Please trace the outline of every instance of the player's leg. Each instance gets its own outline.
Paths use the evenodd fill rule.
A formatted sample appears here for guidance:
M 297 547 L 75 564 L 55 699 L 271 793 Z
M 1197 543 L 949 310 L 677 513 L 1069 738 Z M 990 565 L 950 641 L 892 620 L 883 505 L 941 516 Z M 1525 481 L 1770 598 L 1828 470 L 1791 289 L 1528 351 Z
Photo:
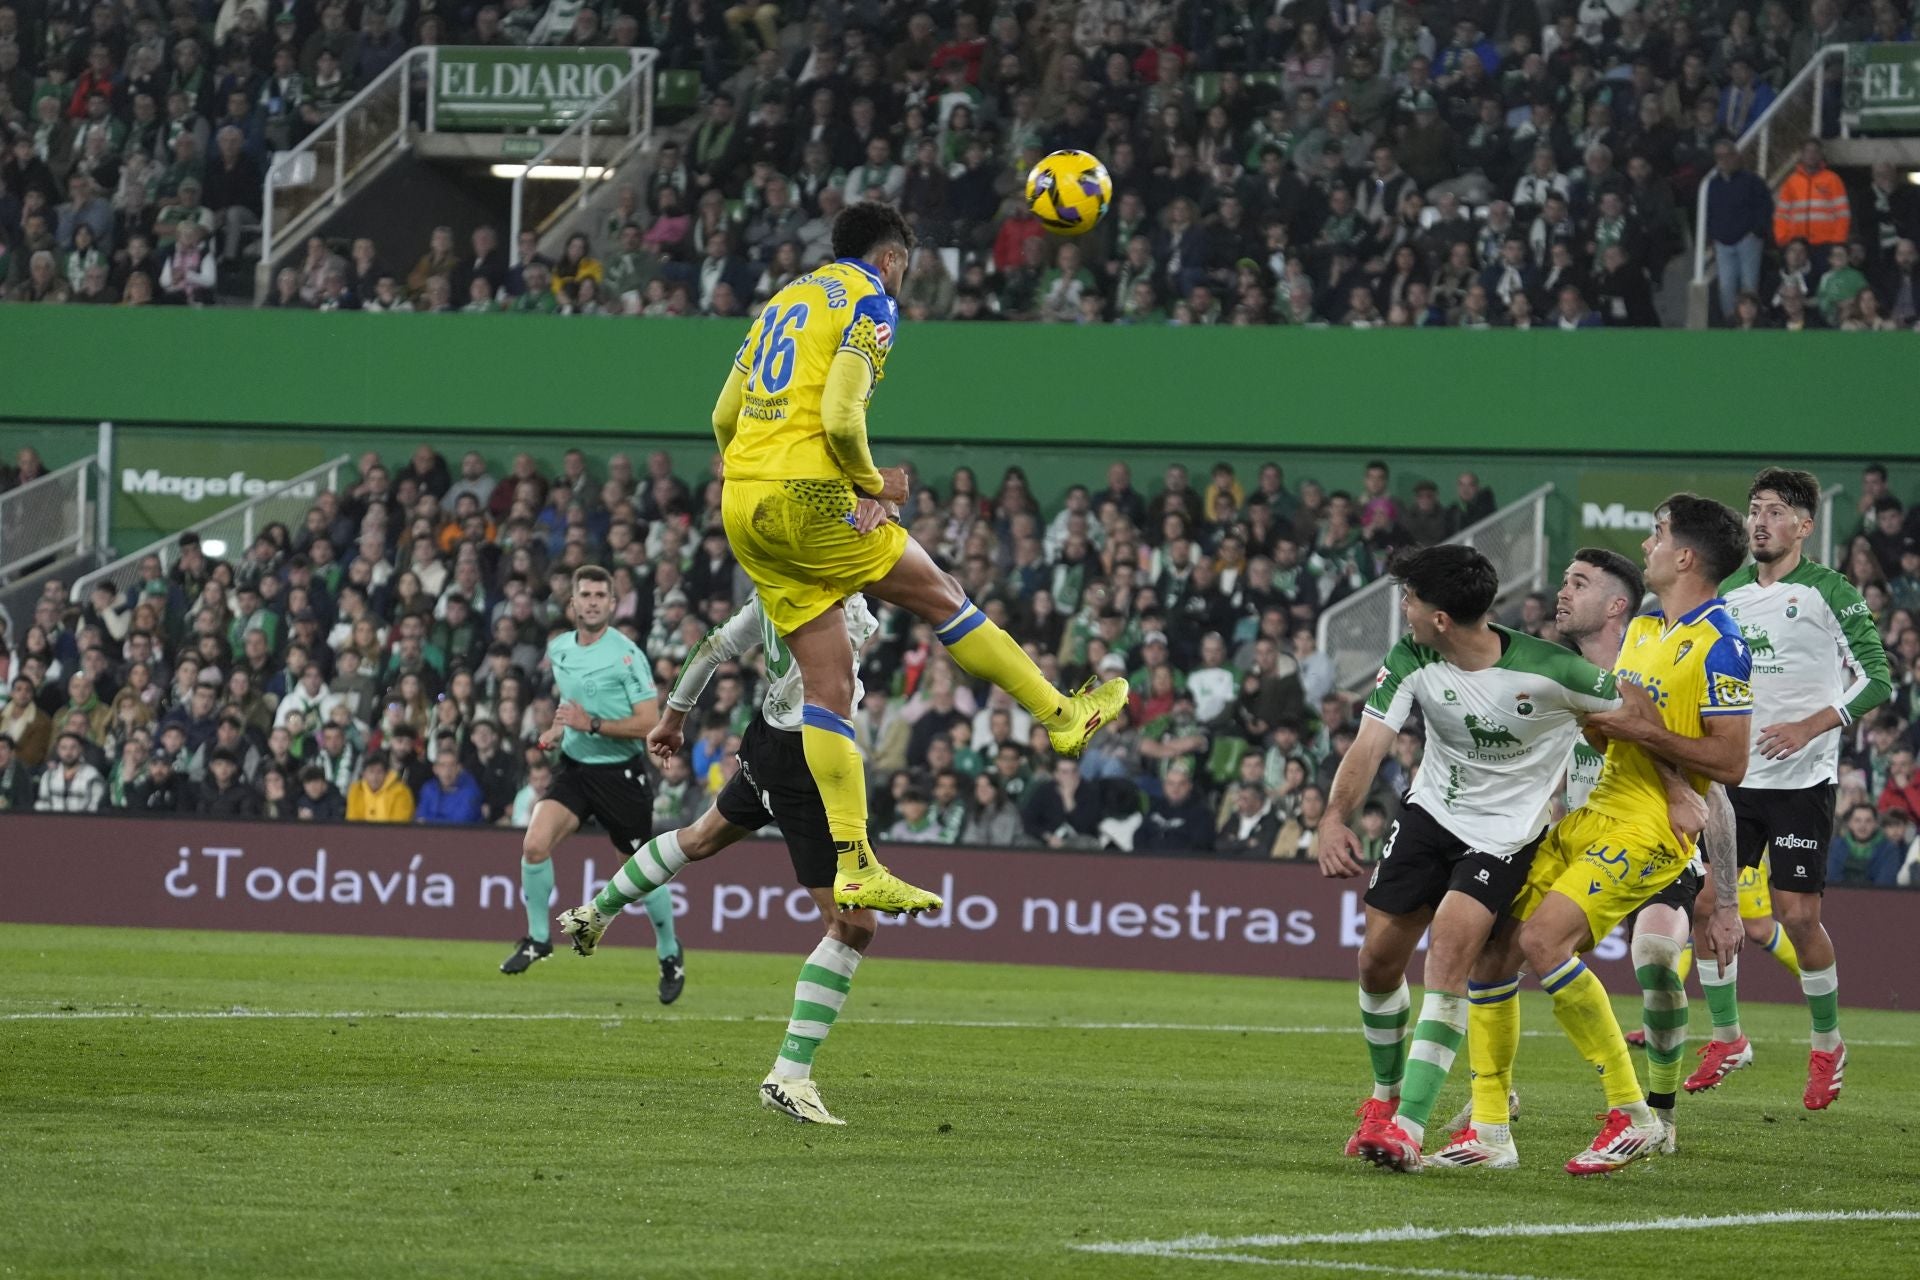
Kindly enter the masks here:
M 1796 948 L 1775 916 L 1769 887 L 1770 861 L 1764 853 L 1759 866 L 1741 870 L 1738 889 L 1739 911 L 1749 944 L 1770 954 L 1798 980 L 1802 971 Z
M 968 674 L 1004 689 L 1047 730 L 1056 754 L 1078 757 L 1099 727 L 1119 717 L 1127 702 L 1127 685 L 1123 679 L 1110 680 L 1090 692 L 1068 696 L 1056 690 L 1021 646 L 973 604 L 957 581 L 938 567 L 920 544 L 908 539 L 898 559 L 881 579 L 863 587 L 868 594 L 907 609 L 928 623 L 956 661 Z
M 521 866 L 522 894 L 528 929 L 499 970 L 508 975 L 524 973 L 532 964 L 552 954 L 548 913 L 555 883 L 551 858 L 556 848 L 580 827 L 581 817 L 570 805 L 551 795 L 534 806 L 524 838 Z M 556 792 L 571 771 L 563 771 L 554 781 Z
M 1361 1138 L 1378 1124 L 1390 1119 L 1397 1109 L 1406 1069 L 1411 1012 L 1410 993 L 1404 976 L 1410 960 L 1434 913 L 1429 906 L 1413 906 L 1405 913 L 1392 913 L 1370 904 L 1366 907 L 1366 929 L 1358 960 L 1359 998 L 1362 1028 L 1374 1083 L 1372 1094 L 1359 1108 L 1360 1124 L 1345 1148 L 1348 1156 L 1361 1155 Z
M 1690 902 L 1663 900 L 1644 906 L 1635 919 L 1630 945 L 1631 955 L 1643 997 L 1643 1025 L 1648 1061 L 1647 1104 L 1666 1129 L 1663 1150 L 1671 1152 L 1675 1145 L 1673 1111 L 1680 1084 L 1689 1010 L 1679 964 L 1691 929 Z M 1687 900 L 1698 886 L 1696 877 L 1685 875 L 1679 897 Z
M 1726 1071 L 1708 1072 L 1708 1067 L 1745 1055 L 1741 1067 L 1751 1060 L 1751 1048 L 1740 1025 L 1737 993 L 1738 957 L 1722 966 L 1696 949 L 1696 969 L 1709 1009 L 1713 1030 L 1702 1056 L 1713 1060 L 1695 1071 L 1685 1084 L 1689 1093 L 1718 1083 Z M 1758 872 L 1772 836 L 1768 799 L 1781 793 L 1734 786 L 1726 789 L 1736 821 L 1736 850 L 1743 883 Z M 1695 936 L 1706 929 L 1712 906 L 1711 894 L 1703 894 L 1695 906 Z M 1714 1045 L 1735 1045 L 1734 1049 L 1716 1049 Z
M 1568 1163 L 1568 1171 L 1577 1174 L 1603 1172 L 1654 1152 L 1664 1137 L 1664 1131 L 1648 1107 L 1632 1065 L 1629 1050 L 1600 979 L 1578 957 L 1594 945 L 1593 928 L 1580 902 L 1557 888 L 1548 894 L 1521 929 L 1520 945 L 1527 962 L 1553 1000 L 1555 1017 L 1578 1051 L 1600 1075 L 1609 1110 L 1607 1121 L 1591 1146 Z
M 688 827 L 664 833 L 642 843 L 589 902 L 565 911 L 559 918 L 563 931 L 572 941 L 577 954 L 592 955 L 603 935 L 626 907 L 640 901 L 654 921 L 659 955 L 673 955 L 677 947 L 659 952 L 660 921 L 653 918 L 654 901 L 666 898 L 667 928 L 671 928 L 670 882 L 688 863 L 711 857 L 765 823 L 765 817 L 747 827 L 731 821 L 727 797 L 734 787 L 731 781 L 718 802 Z
M 1411 1172 L 1421 1167 L 1420 1152 L 1434 1105 L 1467 1033 L 1469 972 L 1491 933 L 1496 917 L 1490 907 L 1457 889 L 1447 892 L 1432 920 L 1423 977 L 1423 1002 L 1408 1051 L 1398 1111 L 1390 1122 L 1361 1139 L 1361 1155 L 1385 1167 Z
M 818 794 L 804 787 L 803 771 L 786 758 L 791 750 L 782 734 L 767 732 L 755 744 L 753 767 L 766 786 L 761 799 L 781 828 L 798 881 L 820 907 L 825 935 L 803 964 L 796 985 L 791 1016 L 774 1063 L 760 1090 L 761 1103 L 803 1122 L 842 1124 L 825 1106 L 811 1077 L 815 1057 L 844 1008 L 858 964 L 874 939 L 876 923 L 872 910 L 844 908 L 835 904 L 836 850 Z
M 1513 1149 L 1510 1125 L 1517 1118 L 1518 1096 L 1513 1089 L 1513 1074 L 1521 1030 L 1517 996 L 1522 960 L 1518 945 L 1518 921 L 1503 918 L 1474 962 L 1468 981 L 1468 1013 L 1471 1102 L 1448 1126 L 1452 1140 L 1433 1155 L 1434 1163 L 1457 1167 L 1483 1167 L 1504 1164 L 1501 1156 Z
M 1777 883 L 1774 887 L 1774 909 L 1801 959 L 1800 983 L 1812 1018 L 1808 1081 L 1802 1098 L 1808 1110 L 1824 1110 L 1841 1094 L 1847 1052 L 1839 1030 L 1837 966 L 1834 947 L 1821 919 L 1822 894 L 1782 890 Z

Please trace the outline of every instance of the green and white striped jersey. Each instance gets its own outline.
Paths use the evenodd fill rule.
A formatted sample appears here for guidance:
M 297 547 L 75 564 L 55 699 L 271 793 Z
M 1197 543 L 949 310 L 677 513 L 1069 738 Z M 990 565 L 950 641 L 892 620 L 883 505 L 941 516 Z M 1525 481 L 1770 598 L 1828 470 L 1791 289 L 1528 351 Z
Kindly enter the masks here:
M 1504 650 L 1495 665 L 1478 671 L 1461 670 L 1432 650 L 1403 637 L 1389 653 L 1364 712 L 1398 731 L 1418 701 L 1426 724 L 1425 754 L 1409 798 L 1472 848 L 1503 855 L 1521 848 L 1546 826 L 1555 789 L 1586 715 L 1620 706 L 1613 675 L 1560 646 L 1496 625 Z
M 1803 558 L 1796 568 L 1770 587 L 1760 584 L 1757 565 L 1748 564 L 1722 583 L 1721 595 L 1752 655 L 1752 732 L 1755 742 L 1764 726 L 1804 718 L 1832 706 L 1845 727 L 1888 699 L 1891 691 L 1889 662 L 1869 608 L 1856 588 L 1835 570 Z M 1836 780 L 1842 732 L 1835 727 L 1786 759 L 1769 759 L 1754 749 L 1742 787 L 1765 789 L 1800 789 Z
M 764 647 L 768 687 L 762 701 L 762 714 L 771 727 L 796 733 L 801 729 L 804 692 L 801 670 L 764 611 L 757 592 L 723 624 L 711 629 L 689 655 L 666 700 L 669 707 L 683 713 L 692 709 L 721 663 L 735 660 Z M 854 668 L 853 704 L 856 709 L 864 698 L 864 689 L 858 675 L 858 655 L 879 627 L 863 596 L 857 593 L 846 598 L 844 606 Z

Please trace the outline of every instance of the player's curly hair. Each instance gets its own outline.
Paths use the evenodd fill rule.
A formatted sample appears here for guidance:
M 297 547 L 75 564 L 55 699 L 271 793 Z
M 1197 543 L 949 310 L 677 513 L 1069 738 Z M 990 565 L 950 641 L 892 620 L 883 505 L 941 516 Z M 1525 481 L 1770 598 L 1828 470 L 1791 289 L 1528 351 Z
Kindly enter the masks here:
M 1804 512 L 1811 517 L 1819 507 L 1820 490 L 1818 478 L 1809 472 L 1771 466 L 1757 473 L 1749 490 L 1750 501 L 1761 492 L 1770 490 L 1776 494 L 1790 507 Z
M 852 258 L 870 261 L 876 250 L 893 244 L 910 251 L 915 246 L 915 236 L 903 215 L 893 206 L 875 201 L 862 201 L 845 207 L 836 217 L 832 229 L 832 251 L 836 259 Z

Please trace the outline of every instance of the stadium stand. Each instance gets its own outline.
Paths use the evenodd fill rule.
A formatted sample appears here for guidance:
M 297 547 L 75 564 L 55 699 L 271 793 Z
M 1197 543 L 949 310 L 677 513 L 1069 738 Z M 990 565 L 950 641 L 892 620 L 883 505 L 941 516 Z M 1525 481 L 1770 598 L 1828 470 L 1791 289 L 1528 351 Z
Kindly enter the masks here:
M 1843 10 L 1818 0 L 1800 17 L 1778 0 L 1761 7 L 1564 3 L 1557 6 L 1088 3 L 991 10 L 986 6 L 655 5 L 604 14 L 574 1 L 430 11 L 336 2 L 277 10 L 251 4 L 154 9 L 0 4 L 0 127 L 12 136 L 0 175 L 0 269 L 8 301 L 203 305 L 252 250 L 264 164 L 416 42 L 648 45 L 662 50 L 666 91 L 700 105 L 608 216 L 550 259 L 534 249 L 510 272 L 487 227 L 442 228 L 427 246 L 314 243 L 304 266 L 280 271 L 267 305 L 361 310 L 740 315 L 821 258 L 834 209 L 877 192 L 907 212 L 926 246 L 901 301 L 909 317 L 964 320 L 1574 328 L 1658 325 L 1662 281 L 1691 238 L 1695 195 L 1723 148 L 1825 43 L 1911 40 L 1909 7 L 1887 0 Z M 1850 190 L 1820 161 L 1787 178 L 1778 201 L 1733 154 L 1713 194 L 1709 233 L 1722 254 L 1720 311 L 1734 327 L 1881 329 L 1913 326 L 1920 194 L 1886 166 Z M 1050 239 L 1019 198 L 1019 178 L 1043 152 L 1064 146 L 1094 150 L 1113 172 L 1116 202 L 1104 226 L 1080 242 Z
M 290 821 L 441 820 L 447 808 L 417 802 L 468 786 L 429 767 L 450 738 L 492 824 L 521 824 L 548 776 L 531 744 L 555 711 L 543 649 L 562 622 L 571 569 L 601 563 L 616 575 L 616 624 L 647 650 L 663 688 L 709 625 L 725 618 L 749 590 L 718 531 L 716 479 L 675 474 L 667 454 L 594 456 L 573 449 L 551 475 L 523 453 L 498 470 L 477 450 L 451 460 L 424 443 L 391 466 L 369 454 L 300 514 L 212 554 L 192 530 L 132 569 L 74 591 L 50 582 L 17 636 L 0 635 L 0 809 L 254 816 Z M 1430 483 L 1400 495 L 1384 462 L 1366 466 L 1350 488 L 1286 480 L 1277 464 L 1191 476 L 1177 466 L 1149 485 L 1116 460 L 1045 511 L 1017 466 L 988 490 L 969 469 L 917 480 L 907 526 L 1062 683 L 1124 672 L 1135 689 L 1128 721 L 1075 762 L 1055 761 L 1020 710 L 971 686 L 921 625 L 887 606 L 861 670 L 869 694 L 855 721 L 872 776 L 875 832 L 893 840 L 1310 859 L 1328 781 L 1352 738 L 1357 709 L 1311 625 L 1324 608 L 1377 577 L 1393 548 L 1441 540 L 1495 509 L 1493 493 L 1467 482 L 1444 504 Z M 1833 855 L 1836 879 L 1912 884 L 1920 858 L 1912 837 L 1920 682 L 1920 519 L 1870 466 L 1842 514 L 1841 567 L 1866 596 L 1894 664 L 1896 695 L 1884 710 L 1849 729 Z M 762 670 L 757 661 L 725 667 L 690 719 L 687 749 L 654 778 L 659 828 L 690 823 L 736 766 L 737 737 L 757 703 Z M 1356 828 L 1376 857 L 1423 748 L 1410 724 Z M 1552 601 L 1541 594 L 1521 600 L 1511 624 L 1553 639 Z

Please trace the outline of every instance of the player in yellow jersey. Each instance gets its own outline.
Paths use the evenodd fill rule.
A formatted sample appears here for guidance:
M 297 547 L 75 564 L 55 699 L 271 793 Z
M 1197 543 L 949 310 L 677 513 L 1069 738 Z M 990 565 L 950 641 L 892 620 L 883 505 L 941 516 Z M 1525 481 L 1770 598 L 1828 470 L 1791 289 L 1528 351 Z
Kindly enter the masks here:
M 802 722 L 803 753 L 822 797 L 837 854 L 835 903 L 896 913 L 938 909 L 942 899 L 894 877 L 868 849 L 865 774 L 851 722 L 852 674 L 845 659 L 849 644 L 841 602 L 856 591 L 903 607 L 929 623 L 963 671 L 1004 688 L 1047 730 L 1055 752 L 1076 757 L 1099 727 L 1117 717 L 1127 704 L 1128 684 L 1119 678 L 1069 697 L 1054 689 L 1023 649 L 969 600 L 962 587 L 891 519 L 908 493 L 904 469 L 876 467 L 867 440 L 866 407 L 883 372 L 899 316 L 893 299 L 908 266 L 914 236 L 897 209 L 867 201 L 842 210 L 833 224 L 833 261 L 794 281 L 771 298 L 742 343 L 712 416 L 724 463 L 723 521 L 734 556 L 756 585 L 766 616 L 801 669 L 806 700 Z
M 1510 914 L 1523 922 L 1517 941 L 1529 969 L 1553 998 L 1556 1019 L 1601 1078 L 1610 1110 L 1598 1137 L 1566 1166 L 1575 1175 L 1608 1172 L 1659 1149 L 1665 1130 L 1649 1108 L 1603 985 L 1578 957 L 1643 903 L 1658 895 L 1686 869 L 1692 848 L 1669 824 L 1669 803 L 1656 760 L 1677 766 L 1703 795 L 1711 781 L 1737 785 L 1747 772 L 1751 657 L 1717 593 L 1718 584 L 1743 561 L 1746 541 L 1739 515 L 1709 498 L 1676 493 L 1656 512 L 1654 530 L 1643 545 L 1646 584 L 1658 595 L 1660 609 L 1629 624 L 1615 673 L 1626 700 L 1621 710 L 1594 717 L 1588 723 L 1610 739 L 1600 781 L 1585 804 L 1550 830 Z M 1716 959 L 1736 955 L 1743 935 L 1730 901 L 1702 939 Z

